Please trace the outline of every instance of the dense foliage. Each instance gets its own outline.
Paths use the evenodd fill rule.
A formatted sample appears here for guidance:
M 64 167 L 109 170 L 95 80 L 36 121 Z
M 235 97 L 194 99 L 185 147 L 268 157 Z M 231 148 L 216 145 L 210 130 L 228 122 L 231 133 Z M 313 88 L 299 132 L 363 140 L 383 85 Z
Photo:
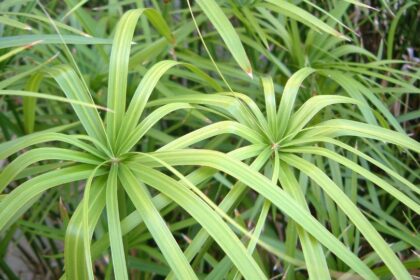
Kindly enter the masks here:
M 419 154 L 419 47 L 419 3 L 415 1 L 370 1 L 369 6 L 357 0 L 298 1 L 294 0 L 177 0 L 78 1 L 2 0 L 0 7 L 0 279 L 173 279 L 410 279 L 419 274 L 420 223 Z

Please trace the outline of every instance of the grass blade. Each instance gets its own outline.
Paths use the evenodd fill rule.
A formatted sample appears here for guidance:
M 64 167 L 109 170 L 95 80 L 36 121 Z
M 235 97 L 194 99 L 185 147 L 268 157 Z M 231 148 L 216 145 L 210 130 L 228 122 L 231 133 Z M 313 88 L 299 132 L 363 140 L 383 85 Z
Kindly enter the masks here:
M 315 238 L 314 238 L 301 227 L 297 225 L 297 230 L 304 255 L 310 279 L 331 279 L 325 256 L 325 255 L 321 246 Z M 290 167 L 281 161 L 279 165 L 280 170 L 279 177 L 281 183 L 286 192 L 290 194 L 309 214 L 310 212 L 304 194 Z
M 126 98 L 128 71 L 131 44 L 133 37 L 135 28 L 140 15 L 145 14 L 158 31 L 165 35 L 169 41 L 173 39 L 169 28 L 158 12 L 152 9 L 137 9 L 135 10 L 130 10 L 124 14 L 118 23 L 113 41 L 110 60 L 108 86 L 107 107 L 114 111 L 114 114 L 108 114 L 107 119 L 107 133 L 111 140 L 112 145 L 114 145 L 117 138 L 118 130 L 121 124 L 124 115 L 126 104 Z
M 127 267 L 125 257 L 125 252 L 122 237 L 120 222 L 120 218 L 118 204 L 118 187 L 119 187 L 117 178 L 118 170 L 118 165 L 113 164 L 111 168 L 110 172 L 108 176 L 106 188 L 106 208 L 110 242 L 112 261 L 114 272 L 114 276 L 116 280 L 123 279 L 128 279 Z
M 398 279 L 411 279 L 410 275 L 402 264 L 373 226 L 367 219 L 339 187 L 337 187 L 333 181 L 315 165 L 294 155 L 282 154 L 281 159 L 308 175 L 312 179 L 328 194 L 356 226 L 389 268 Z
M 71 44 L 94 45 L 110 45 L 112 42 L 112 40 L 103 38 L 98 38 L 82 36 L 74 35 L 62 35 L 64 42 L 62 41 L 61 37 L 57 35 L 45 34 L 35 35 L 25 35 L 2 37 L 0 44 L 0 49 L 14 47 L 19 47 L 28 45 L 38 41 L 38 44 Z
M 229 20 L 223 12 L 223 11 L 219 6 L 214 0 L 196 0 L 196 2 L 200 7 L 209 19 L 222 38 L 233 57 L 240 67 L 252 78 L 252 68 L 243 46 L 239 37 Z
M 65 239 L 64 262 L 65 260 L 65 275 L 62 276 L 68 279 L 88 279 L 88 268 L 85 260 L 86 260 L 85 250 L 87 249 L 84 243 L 84 234 L 83 209 L 86 200 L 82 200 L 79 204 L 71 218 L 66 230 Z M 89 239 L 91 239 L 94 231 L 94 229 L 105 206 L 106 176 L 102 176 L 94 180 L 90 188 L 89 197 L 85 197 L 84 199 L 88 198 L 88 225 Z
M 315 70 L 310 68 L 302 68 L 291 76 L 288 80 L 285 86 L 280 103 L 278 108 L 277 117 L 277 121 L 279 128 L 278 136 L 281 138 L 284 134 L 286 130 L 294 105 L 298 91 L 303 81 L 311 74 L 315 72 Z
M 165 257 L 169 265 L 179 279 L 198 279 L 185 256 L 177 243 L 158 210 L 155 207 L 153 203 L 149 192 L 144 184 L 137 180 L 128 168 L 123 165 L 120 168 L 120 179 L 122 184 L 131 200 L 142 217 L 144 222 L 148 228 L 157 244 Z
M 236 266 L 247 279 L 264 279 L 265 276 L 253 259 L 246 251 L 243 245 L 227 225 L 213 210 L 198 197 L 179 183 L 166 175 L 153 169 L 143 166 L 139 166 L 139 168 L 132 169 L 134 173 L 139 176 L 143 182 L 155 188 L 173 200 L 184 209 L 205 228 L 208 232 L 222 248 Z
M 7 199 L 3 199 L 0 203 L 0 231 L 3 231 L 8 226 L 22 215 L 35 201 L 39 196 L 41 194 L 47 190 L 59 185 L 80 180 L 85 179 L 89 176 L 92 170 L 92 166 L 82 165 L 72 167 L 64 168 L 41 175 L 29 180 L 22 184 L 7 195 Z
M 181 151 L 169 151 L 152 153 L 154 156 L 173 166 L 178 165 L 196 165 L 212 167 L 224 172 L 236 178 L 246 184 L 251 188 L 258 192 L 284 212 L 294 220 L 326 247 L 344 261 L 355 271 L 364 277 L 371 279 L 377 279 L 370 269 L 356 256 L 352 253 L 314 218 L 305 210 L 301 206 L 297 205 L 295 200 L 265 177 L 253 170 L 243 163 L 228 156 L 221 153 L 207 150 L 189 150 L 185 149 Z M 145 160 L 149 165 L 151 160 Z

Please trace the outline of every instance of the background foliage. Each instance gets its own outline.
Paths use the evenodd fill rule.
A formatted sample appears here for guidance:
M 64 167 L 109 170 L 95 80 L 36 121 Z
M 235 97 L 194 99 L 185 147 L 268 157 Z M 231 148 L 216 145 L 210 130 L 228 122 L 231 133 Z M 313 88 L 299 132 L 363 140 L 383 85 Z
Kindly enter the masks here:
M 0 8 L 0 278 L 13 279 L 198 279 L 395 279 L 412 279 L 420 274 L 419 246 L 419 116 L 419 3 L 415 1 L 339 1 L 235 0 L 157 1 L 153 0 L 65 1 L 2 0 Z

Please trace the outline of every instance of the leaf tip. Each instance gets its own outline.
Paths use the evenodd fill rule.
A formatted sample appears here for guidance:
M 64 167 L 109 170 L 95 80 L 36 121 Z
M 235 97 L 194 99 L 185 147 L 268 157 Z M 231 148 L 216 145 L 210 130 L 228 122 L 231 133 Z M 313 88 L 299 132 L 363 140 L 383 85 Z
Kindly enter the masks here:
M 253 75 L 252 68 L 248 68 L 246 71 L 246 74 L 252 79 L 253 79 Z
M 81 35 L 88 38 L 92 38 L 93 37 L 89 34 L 84 32 L 81 32 Z
M 351 42 L 351 38 L 350 38 L 347 36 L 341 33 L 337 33 L 337 37 L 345 40 L 346 41 Z
M 36 41 L 35 41 L 25 46 L 26 49 L 29 49 L 38 44 L 44 41 L 42 40 L 38 40 Z
M 60 52 L 57 52 L 57 53 L 52 56 L 52 57 L 47 60 L 47 62 L 50 62 L 55 59 L 59 56 Z

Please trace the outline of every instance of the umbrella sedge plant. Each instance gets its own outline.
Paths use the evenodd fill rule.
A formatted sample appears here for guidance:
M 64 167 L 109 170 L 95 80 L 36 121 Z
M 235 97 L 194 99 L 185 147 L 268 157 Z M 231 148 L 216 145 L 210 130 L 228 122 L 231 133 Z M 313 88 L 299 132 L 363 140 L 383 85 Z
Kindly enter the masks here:
M 288 1 L 245 1 L 242 11 L 231 0 L 222 8 L 214 1 L 197 1 L 195 7 L 188 1 L 185 14 L 192 13 L 192 22 L 173 31 L 159 10 L 148 8 L 129 9 L 119 18 L 111 40 L 105 38 L 105 31 L 94 28 L 92 17 L 72 0 L 66 0 L 72 9 L 62 16 L 62 20 L 74 13 L 85 30 L 94 35 L 88 37 L 78 29 L 51 18 L 42 4 L 38 4 L 44 14 L 7 12 L 0 16 L 0 23 L 25 31 L 32 27 L 10 17 L 26 17 L 52 26 L 57 35 L 10 36 L 0 42 L 2 48 L 16 47 L 0 57 L 0 62 L 7 61 L 32 47 L 53 44 L 63 44 L 66 60 L 55 55 L 39 66 L 0 82 L 0 96 L 22 96 L 25 135 L 0 144 L 0 159 L 9 161 L 0 171 L 0 247 L 3 251 L 16 236 L 16 228 L 21 227 L 28 237 L 40 235 L 49 240 L 63 240 L 63 254 L 52 258 L 63 259 L 61 279 L 127 278 L 163 276 L 169 279 L 267 279 L 279 272 L 286 279 L 346 279 L 359 277 L 363 279 L 411 279 L 411 268 L 419 264 L 415 257 L 398 258 L 419 245 L 415 226 L 403 224 L 392 216 L 397 205 L 404 208 L 405 215 L 416 216 L 420 212 L 418 187 L 413 183 L 417 175 L 404 176 L 412 162 L 395 163 L 399 154 L 404 154 L 416 164 L 415 155 L 420 152 L 420 144 L 406 134 L 402 126 L 373 92 L 376 88 L 384 92 L 375 79 L 379 78 L 413 92 L 416 77 L 387 66 L 400 61 L 377 61 L 371 53 L 343 41 L 350 39 L 343 32 L 350 29 L 340 22 L 351 3 L 358 7 L 369 8 L 357 1 L 343 1 L 330 12 L 305 0 L 308 7 L 321 13 L 325 18 L 319 19 L 304 9 Z M 32 211 L 44 218 L 51 209 L 44 210 L 36 204 L 58 198 L 56 193 L 72 185 L 83 194 L 74 199 L 67 195 L 63 200 L 73 200 L 74 209 L 68 210 L 60 199 L 60 215 L 64 226 L 60 229 L 36 224 L 39 218 L 26 220 L 21 217 Z M 211 22 L 241 72 L 228 64 L 217 66 L 199 26 L 207 19 Z M 38 100 L 58 102 L 54 113 L 66 115 L 63 103 L 72 106 L 71 122 L 41 130 L 35 128 Z M 268 52 L 276 27 L 285 46 L 282 62 Z M 202 43 L 209 58 L 188 57 L 188 50 L 183 50 L 179 43 L 194 44 Z M 264 54 L 268 62 L 277 66 L 264 74 L 264 67 L 251 68 L 255 63 L 246 51 Z M 97 69 L 79 59 L 66 44 L 76 44 L 81 52 L 97 59 Z M 255 36 L 255 43 L 231 23 L 225 13 L 233 14 Z M 133 43 L 139 20 L 149 46 L 143 50 Z M 371 64 L 341 62 L 342 56 L 360 54 L 373 60 Z M 168 45 L 172 50 L 172 60 L 162 58 L 146 67 L 140 65 L 151 57 L 156 58 Z M 111 1 L 106 8 L 111 24 L 123 7 Z M 301 45 L 299 22 L 308 28 L 304 54 L 296 46 Z M 59 89 L 66 97 L 37 92 L 42 88 Z M 153 128 L 162 123 L 175 123 L 165 134 Z M 152 42 L 149 24 L 163 37 Z M 3 259 L 0 266 L 10 278 L 14 275 Z M 181 84 L 163 78 L 168 73 L 183 80 Z M 4 132 L 15 128 L 7 122 L 1 126 Z M 390 199 L 393 207 L 383 210 L 381 205 Z M 92 85 L 106 93 L 96 97 Z M 157 138 L 162 145 L 149 144 L 149 138 Z M 249 89 L 244 87 L 242 73 L 251 84 Z M 86 48 L 87 43 L 98 47 L 98 53 Z M 132 74 L 137 70 L 143 75 L 137 81 Z M 270 267 L 271 258 L 276 258 L 275 270 Z M 213 71 L 214 66 L 221 79 L 205 70 Z M 79 35 L 62 35 L 62 29 Z M 329 42 L 325 48 L 312 42 Z M 195 11 L 202 11 L 205 16 L 194 17 Z M 195 28 L 199 38 L 189 38 Z M 16 85 L 27 79 L 23 90 Z M 285 233 L 280 241 L 275 230 Z M 100 73 L 108 67 L 107 79 Z M 389 236 L 399 241 L 391 245 Z M 273 79 L 279 72 L 282 80 Z M 1 8 L 13 4 L 6 1 Z M 181 85 L 191 82 L 192 88 Z

